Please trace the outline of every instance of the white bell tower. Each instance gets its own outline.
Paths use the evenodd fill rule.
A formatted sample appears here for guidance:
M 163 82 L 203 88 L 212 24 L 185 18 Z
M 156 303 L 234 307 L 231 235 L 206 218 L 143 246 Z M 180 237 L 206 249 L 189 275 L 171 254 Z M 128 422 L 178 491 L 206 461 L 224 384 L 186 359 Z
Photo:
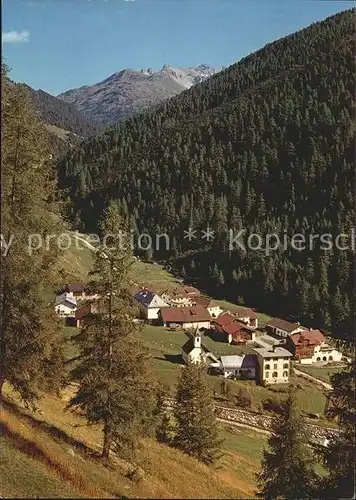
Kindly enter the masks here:
M 197 331 L 196 331 L 193 338 L 194 340 L 194 348 L 201 348 L 201 336 L 199 332 Z

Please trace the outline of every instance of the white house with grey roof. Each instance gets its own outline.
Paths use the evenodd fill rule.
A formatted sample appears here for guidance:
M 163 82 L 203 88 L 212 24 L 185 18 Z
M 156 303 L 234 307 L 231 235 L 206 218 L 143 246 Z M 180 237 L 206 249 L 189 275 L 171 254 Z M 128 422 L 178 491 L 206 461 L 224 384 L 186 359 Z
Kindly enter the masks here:
M 152 320 L 160 319 L 158 314 L 161 308 L 168 307 L 168 304 L 158 295 L 154 292 L 147 289 L 143 289 L 136 293 L 135 298 L 139 302 L 140 308 L 140 316 L 145 319 Z
M 290 358 L 294 355 L 283 347 L 271 346 L 271 348 L 257 348 L 253 349 L 257 356 L 259 381 L 264 385 L 287 383 L 289 383 L 290 369 Z
M 274 318 L 266 324 L 266 329 L 267 333 L 271 333 L 285 338 L 296 333 L 306 330 L 307 329 L 299 324 L 301 323 L 295 323 L 291 322 L 278 318 Z
M 218 368 L 219 372 L 221 372 L 225 378 L 243 378 L 256 379 L 256 372 L 258 365 L 256 355 L 250 354 L 245 355 L 233 355 L 221 356 Z M 217 367 L 217 363 L 215 363 L 211 366 Z
M 75 297 L 69 293 L 65 292 L 65 293 L 56 296 L 55 303 L 55 311 L 60 317 L 64 317 L 73 316 L 77 308 L 77 301 Z

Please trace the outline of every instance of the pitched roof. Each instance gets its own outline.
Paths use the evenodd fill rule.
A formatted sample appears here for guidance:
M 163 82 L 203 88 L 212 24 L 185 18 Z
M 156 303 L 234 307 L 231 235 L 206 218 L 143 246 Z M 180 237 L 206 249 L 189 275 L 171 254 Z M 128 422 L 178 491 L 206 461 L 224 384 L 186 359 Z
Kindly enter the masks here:
M 274 318 L 265 325 L 267 326 L 272 326 L 290 333 L 301 326 L 297 323 L 294 323 L 278 318 Z
M 213 322 L 214 323 L 222 327 L 223 327 L 229 324 L 234 321 L 236 321 L 236 317 L 231 314 L 232 313 L 226 312 L 222 314 L 219 317 L 214 319 Z
M 242 356 L 236 355 L 222 356 L 220 357 L 221 363 L 224 369 L 229 368 L 253 368 L 257 366 L 257 361 L 256 356 L 251 354 L 243 355 Z
M 66 292 L 59 295 L 57 295 L 55 301 L 55 305 L 59 305 L 64 303 L 67 302 L 75 306 L 77 305 L 77 299 Z
M 240 317 L 247 317 L 252 319 L 256 319 L 257 317 L 256 313 L 251 308 L 247 308 L 238 306 L 234 312 Z
M 188 295 L 200 296 L 200 292 L 197 288 L 190 286 L 184 286 L 183 289 L 184 293 Z
M 275 347 L 273 350 L 272 346 L 270 349 L 264 348 L 254 348 L 253 350 L 261 356 L 261 357 L 266 358 L 290 357 L 294 356 L 287 350 L 281 347 Z
M 94 313 L 95 309 L 94 304 L 90 303 L 90 304 L 85 305 L 77 309 L 75 313 L 75 319 L 77 320 L 81 319 L 90 314 Z
M 141 303 L 147 307 L 156 307 L 154 308 L 166 307 L 167 305 L 161 297 L 154 292 L 150 290 L 146 289 L 141 289 L 140 291 L 136 293 L 135 297 L 137 301 Z
M 255 331 L 254 329 L 247 326 L 245 324 L 238 321 L 234 321 L 227 324 L 228 325 L 222 327 L 223 331 L 228 334 L 232 334 L 236 333 L 240 331 L 246 331 L 250 333 L 254 333 Z
M 210 313 L 204 308 L 200 306 L 192 306 L 190 307 L 166 307 L 161 309 L 161 313 L 163 321 L 165 322 L 188 323 L 195 322 L 210 321 L 211 319 Z
M 182 287 L 177 287 L 171 290 L 165 290 L 160 294 L 165 294 L 169 295 L 172 299 L 179 298 L 192 298 L 199 297 L 201 292 L 197 289 L 191 286 L 184 286 Z
M 206 308 L 211 307 L 218 307 L 219 305 L 213 300 L 209 298 L 197 297 L 196 298 L 195 296 L 194 301 L 196 304 Z
M 296 333 L 290 336 L 290 338 L 294 345 L 298 346 L 306 343 L 309 345 L 318 345 L 322 344 L 325 340 L 325 338 L 321 331 L 316 329 L 315 330 L 311 329 L 309 330 L 304 330 L 301 332 Z
M 189 354 L 194 348 L 194 338 L 192 337 L 190 337 L 186 343 L 182 346 L 182 350 L 187 354 Z M 209 349 L 205 347 L 202 343 L 201 345 L 201 349 L 206 353 L 210 353 Z
M 83 292 L 86 290 L 87 284 L 82 282 L 76 282 L 74 283 L 70 283 L 66 285 L 66 288 L 68 292 Z

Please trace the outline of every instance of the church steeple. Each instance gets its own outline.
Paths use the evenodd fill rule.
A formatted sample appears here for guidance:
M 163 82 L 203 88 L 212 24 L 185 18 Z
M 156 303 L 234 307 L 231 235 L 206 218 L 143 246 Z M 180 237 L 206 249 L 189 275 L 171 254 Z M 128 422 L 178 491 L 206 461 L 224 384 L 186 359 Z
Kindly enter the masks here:
M 194 333 L 193 339 L 194 343 L 194 347 L 197 348 L 201 348 L 201 335 L 198 330 Z

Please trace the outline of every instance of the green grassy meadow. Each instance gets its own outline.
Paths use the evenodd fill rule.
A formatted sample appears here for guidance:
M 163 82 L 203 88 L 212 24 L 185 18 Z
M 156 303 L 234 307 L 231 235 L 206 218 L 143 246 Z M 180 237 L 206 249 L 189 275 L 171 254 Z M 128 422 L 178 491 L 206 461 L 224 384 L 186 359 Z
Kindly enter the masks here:
M 324 366 L 320 367 L 297 364 L 297 369 L 306 373 L 325 382 L 330 383 L 330 377 L 335 374 L 340 372 L 344 369 L 339 366 Z

